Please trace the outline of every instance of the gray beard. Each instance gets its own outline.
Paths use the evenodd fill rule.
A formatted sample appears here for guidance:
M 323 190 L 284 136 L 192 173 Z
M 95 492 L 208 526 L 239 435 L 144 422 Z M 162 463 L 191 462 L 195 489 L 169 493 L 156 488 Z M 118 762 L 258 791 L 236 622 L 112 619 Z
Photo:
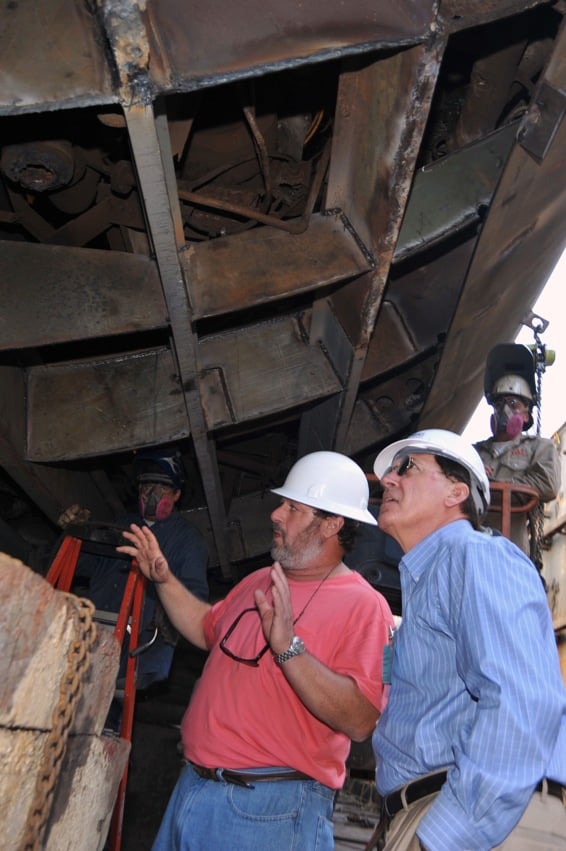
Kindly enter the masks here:
M 288 570 L 297 570 L 302 568 L 307 563 L 313 560 L 319 554 L 321 547 L 318 541 L 313 540 L 305 546 L 297 551 L 284 545 L 271 547 L 271 555 L 274 561 L 278 561 L 282 568 Z

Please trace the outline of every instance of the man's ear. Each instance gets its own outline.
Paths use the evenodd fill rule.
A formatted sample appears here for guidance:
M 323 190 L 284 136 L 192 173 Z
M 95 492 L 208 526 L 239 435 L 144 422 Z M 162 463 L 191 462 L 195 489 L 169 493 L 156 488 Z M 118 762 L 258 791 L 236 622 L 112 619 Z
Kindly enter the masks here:
M 337 515 L 331 515 L 323 519 L 325 520 L 323 525 L 325 537 L 331 537 L 338 534 L 344 524 L 344 517 Z
M 181 495 L 181 490 L 179 489 L 175 489 L 173 495 L 173 502 L 176 503 L 177 503 Z
M 466 501 L 470 493 L 469 487 L 463 482 L 453 482 L 446 499 L 446 503 L 450 507 L 456 506 Z

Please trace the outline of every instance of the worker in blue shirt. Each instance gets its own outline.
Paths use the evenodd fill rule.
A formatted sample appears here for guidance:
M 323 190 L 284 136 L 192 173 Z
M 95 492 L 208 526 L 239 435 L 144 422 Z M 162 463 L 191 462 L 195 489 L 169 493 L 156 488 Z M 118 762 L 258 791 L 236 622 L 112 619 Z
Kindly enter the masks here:
M 404 549 L 400 565 L 403 618 L 395 636 L 389 702 L 373 734 L 377 788 L 383 800 L 383 813 L 374 838 L 385 851 L 464 851 L 498 849 L 566 848 L 566 692 L 561 675 L 551 616 L 542 584 L 533 563 L 508 539 L 480 531 L 479 522 L 489 506 L 489 483 L 480 456 L 459 434 L 431 428 L 394 443 L 379 453 L 373 468 L 384 489 L 378 524 Z
M 176 509 L 186 483 L 180 450 L 176 447 L 158 447 L 138 452 L 133 462 L 138 494 L 138 511 L 117 517 L 117 523 L 127 529 L 131 523 L 150 526 L 175 575 L 185 587 L 201 600 L 207 601 L 209 592 L 207 579 L 208 549 L 202 533 Z M 139 655 L 136 681 L 137 689 L 143 690 L 168 678 L 178 637 L 158 603 L 154 587 L 147 584 L 139 642 L 145 648 Z M 98 611 L 118 613 L 121 605 L 130 568 L 130 561 L 111 551 L 110 555 L 81 553 L 76 570 L 77 593 L 81 593 L 93 601 Z M 90 513 L 74 504 L 59 518 L 59 525 L 65 528 L 68 524 L 88 520 Z M 121 664 L 118 680 L 119 686 L 125 674 L 125 657 Z

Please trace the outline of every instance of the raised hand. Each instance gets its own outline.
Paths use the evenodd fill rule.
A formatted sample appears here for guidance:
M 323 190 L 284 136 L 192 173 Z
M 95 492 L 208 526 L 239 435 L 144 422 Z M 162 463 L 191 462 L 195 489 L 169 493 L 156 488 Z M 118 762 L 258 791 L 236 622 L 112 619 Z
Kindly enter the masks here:
M 293 636 L 293 614 L 291 598 L 289 587 L 285 574 L 278 562 L 274 562 L 271 573 L 273 605 L 271 606 L 262 590 L 256 589 L 254 593 L 255 601 L 262 620 L 262 626 L 265 637 L 274 653 L 281 653 L 287 650 Z
M 156 537 L 147 526 L 141 527 L 135 524 L 130 524 L 130 531 L 124 531 L 122 535 L 132 543 L 116 547 L 117 551 L 135 558 L 142 572 L 147 578 L 156 583 L 165 583 L 171 574 L 168 563 L 160 548 Z

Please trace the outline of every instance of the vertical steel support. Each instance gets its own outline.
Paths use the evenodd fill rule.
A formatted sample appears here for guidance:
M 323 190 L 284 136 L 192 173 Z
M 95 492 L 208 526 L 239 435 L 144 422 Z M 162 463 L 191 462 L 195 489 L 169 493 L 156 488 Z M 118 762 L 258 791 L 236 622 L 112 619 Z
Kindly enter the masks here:
M 226 535 L 226 516 L 214 442 L 208 434 L 199 391 L 198 341 L 195 333 L 188 293 L 189 282 L 185 282 L 179 253 L 184 247 L 184 236 L 165 109 L 162 103 L 154 108 L 150 105 L 135 105 L 125 108 L 125 115 L 149 228 L 169 315 L 172 351 L 177 364 L 186 410 L 210 515 L 210 520 L 221 569 L 226 578 L 231 576 Z

